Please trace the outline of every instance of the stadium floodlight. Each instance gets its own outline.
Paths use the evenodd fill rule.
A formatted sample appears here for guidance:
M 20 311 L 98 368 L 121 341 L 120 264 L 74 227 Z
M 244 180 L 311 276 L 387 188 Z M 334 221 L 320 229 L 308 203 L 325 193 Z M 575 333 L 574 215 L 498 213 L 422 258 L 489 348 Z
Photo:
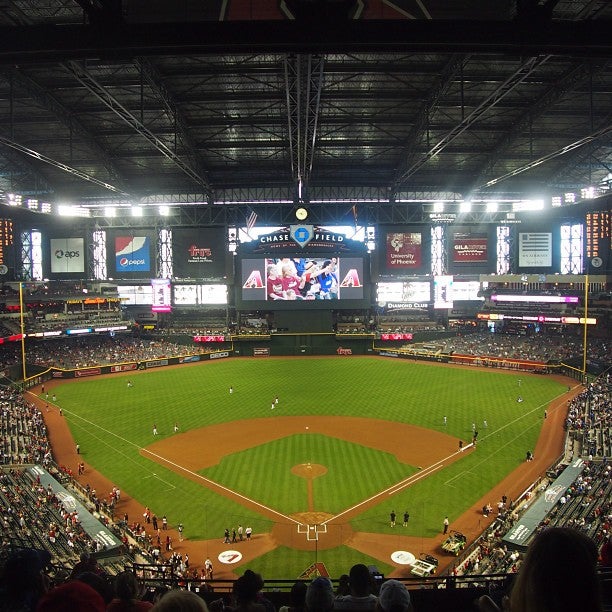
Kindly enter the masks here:
M 169 216 L 171 211 L 170 212 L 170 207 L 167 205 L 160 205 L 159 208 L 159 212 L 160 216 Z
M 538 211 L 544 209 L 544 201 L 541 199 L 529 199 L 515 202 L 512 205 L 512 210 L 516 212 L 527 211 Z
M 596 191 L 595 187 L 591 186 L 581 189 L 581 198 L 584 199 L 594 199 L 596 196 Z
M 108 206 L 110 207 L 105 207 L 104 212 L 105 217 L 109 218 L 113 218 L 116 217 L 116 207 L 112 207 Z
M 444 212 L 444 202 L 438 201 L 433 203 L 433 212 L 436 213 L 440 213 Z
M 143 215 L 143 208 L 140 206 L 132 206 L 131 209 L 131 215 L 134 217 L 142 217 Z
M 551 199 L 551 203 L 552 207 L 558 207 L 562 206 L 562 197 L 560 196 L 553 196 Z
M 459 212 L 462 213 L 467 213 L 471 212 L 472 208 L 472 202 L 468 200 L 469 201 L 461 201 L 459 204 Z
M 494 201 L 490 201 L 486 202 L 486 212 L 493 213 L 498 211 L 499 206 L 498 202 Z
M 57 208 L 57 212 L 59 216 L 74 217 L 90 217 L 90 210 L 79 206 L 71 205 L 67 205 L 59 204 Z

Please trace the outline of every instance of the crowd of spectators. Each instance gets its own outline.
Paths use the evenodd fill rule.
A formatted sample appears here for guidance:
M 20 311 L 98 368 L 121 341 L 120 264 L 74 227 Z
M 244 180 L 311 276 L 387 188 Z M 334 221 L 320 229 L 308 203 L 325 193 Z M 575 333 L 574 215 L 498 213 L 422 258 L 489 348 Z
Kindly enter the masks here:
M 548 363 L 559 363 L 567 359 L 582 357 L 582 338 L 578 336 L 565 334 L 539 334 L 528 336 L 507 335 L 500 333 L 481 332 L 436 340 L 430 340 L 426 343 L 435 351 L 439 351 L 445 354 L 461 354 L 479 357 L 492 357 Z M 587 359 L 610 359 L 609 350 L 609 343 L 602 339 L 591 338 L 587 346 Z
M 582 473 L 565 491 L 559 502 L 546 517 L 538 527 L 537 532 L 553 527 L 567 526 L 582 532 L 594 541 L 599 549 L 611 536 L 612 521 L 612 466 L 607 462 L 601 462 L 587 461 Z
M 610 374 L 607 373 L 588 385 L 582 392 L 574 397 L 568 404 L 568 410 L 564 426 L 569 433 L 569 440 L 579 448 L 578 452 L 589 457 L 601 457 L 607 460 L 612 454 L 612 387 L 610 383 Z
M 406 584 L 395 579 L 381 580 L 378 585 L 370 568 L 361 563 L 351 566 L 345 582 L 339 581 L 336 591 L 330 578 L 319 576 L 310 581 L 298 581 L 293 585 L 289 599 L 283 604 L 270 592 L 264 590 L 265 583 L 261 575 L 249 569 L 233 583 L 231 593 L 224 596 L 182 588 L 146 590 L 133 570 L 125 570 L 111 577 L 86 554 L 75 566 L 68 579 L 51 585 L 44 574 L 50 557 L 32 549 L 19 551 L 8 558 L 0 584 L 0 611 L 5 612 L 52 612 L 69 609 L 73 612 L 118 612 L 151 610 L 155 612 L 310 612 L 348 611 L 353 612 L 414 612 L 436 610 L 478 610 L 482 612 L 497 612 L 510 609 L 517 612 L 567 612 L 579 610 L 603 612 L 605 597 L 597 570 L 598 552 L 592 540 L 579 531 L 569 528 L 549 528 L 536 536 L 513 580 L 504 583 L 496 590 L 477 589 L 468 593 L 469 608 L 461 600 L 461 590 L 439 591 L 409 590 Z
M 179 356 L 189 354 L 208 354 L 216 348 L 202 343 L 194 343 L 187 345 L 172 342 L 159 335 L 145 338 L 130 334 L 118 334 L 113 337 L 105 335 L 28 342 L 26 348 L 26 359 L 29 364 L 66 369 L 70 369 L 129 362 L 137 362 L 159 358 Z M 19 343 L 11 343 L 3 347 L 3 366 L 13 365 L 21 361 L 21 347 Z
M 46 466 L 51 460 L 51 449 L 43 417 L 37 407 L 27 401 L 17 392 L 9 388 L 0 388 L 0 407 L 1 413 L 0 424 L 1 459 L 3 464 L 19 464 L 34 463 Z
M 19 542 L 33 544 L 51 551 L 54 556 L 75 561 L 79 555 L 95 549 L 95 545 L 81 529 L 78 518 L 64 509 L 56 496 L 27 475 L 22 469 L 14 467 L 4 471 L 0 479 L 0 512 L 2 516 L 3 547 Z M 612 520 L 611 469 L 605 453 L 601 462 L 591 463 L 592 448 L 586 446 L 582 450 L 589 463 L 582 476 L 566 491 L 566 503 L 560 505 L 541 526 L 541 531 L 559 525 L 568 525 L 588 535 L 600 545 L 608 545 Z M 5 464 L 37 463 L 55 470 L 42 414 L 15 391 L 6 389 L 0 392 L 1 419 L 0 424 Z M 58 354 L 51 354 L 51 360 L 67 354 L 64 343 L 70 343 L 70 360 L 87 365 L 115 361 L 128 355 L 135 360 L 159 357 L 173 349 L 184 351 L 185 347 L 160 340 L 147 340 L 129 336 L 69 340 L 44 343 L 58 348 Z M 504 547 L 500 542 L 502 536 L 517 518 L 518 509 L 503 504 L 496 517 L 493 529 L 454 569 L 454 575 L 488 573 L 515 573 L 520 571 L 522 556 Z M 186 588 L 190 581 L 199 583 L 202 596 L 208 593 L 211 610 L 219 609 L 211 593 L 206 589 L 204 577 L 186 563 L 184 557 L 157 543 L 150 536 L 142 537 L 143 526 L 115 517 L 118 528 L 123 528 L 122 541 L 132 553 L 161 566 L 171 565 L 173 574 L 179 576 L 179 586 Z M 567 429 L 584 431 L 596 426 L 610 427 L 610 378 L 600 377 L 568 405 Z M 276 607 L 266 607 L 260 588 L 254 590 L 249 580 L 236 581 L 233 598 L 224 602 L 237 610 L 252 604 L 272 612 Z M 88 508 L 101 514 L 105 523 L 114 519 L 115 491 L 100 495 L 87 488 L 83 497 Z M 316 603 L 321 606 L 328 590 L 327 585 L 318 582 Z M 107 575 L 104 605 L 108 606 L 112 597 L 112 578 Z M 340 600 L 334 597 L 328 609 L 344 609 Z M 372 600 L 372 592 L 352 595 Z M 404 592 L 397 586 L 398 596 L 406 603 Z M 375 603 L 385 611 L 379 596 Z M 71 476 L 68 472 L 60 469 L 60 476 Z M 50 353 L 47 349 L 41 353 L 48 360 Z M 23 509 L 33 511 L 32 515 L 25 516 Z M 151 554 L 157 547 L 158 555 Z

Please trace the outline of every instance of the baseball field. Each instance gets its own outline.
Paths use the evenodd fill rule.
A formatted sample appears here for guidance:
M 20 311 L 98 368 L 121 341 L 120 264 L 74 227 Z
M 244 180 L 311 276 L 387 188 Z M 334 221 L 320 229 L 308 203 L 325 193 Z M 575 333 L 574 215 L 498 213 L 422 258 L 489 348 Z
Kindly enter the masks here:
M 123 497 L 148 507 L 159 517 L 166 515 L 172 528 L 182 522 L 187 543 L 198 543 L 196 564 L 227 549 L 239 550 L 241 558 L 233 570 L 245 564 L 269 578 L 296 578 L 314 561 L 323 562 L 334 577 L 345 572 L 355 562 L 374 564 L 387 576 L 398 569 L 387 554 L 391 550 L 411 550 L 416 556 L 440 536 L 444 516 L 453 524 L 524 462 L 526 450 L 534 450 L 545 420 L 543 411 L 567 392 L 567 383 L 548 376 L 431 364 L 376 357 L 313 357 L 305 358 L 238 358 L 54 384 L 55 403 L 81 452 L 80 459 L 121 489 Z M 252 542 L 222 543 L 225 528 L 252 527 Z M 397 513 L 397 526 L 390 526 L 390 511 Z M 482 526 L 480 517 L 473 517 L 475 530 Z M 405 510 L 410 514 L 407 526 L 402 525 Z

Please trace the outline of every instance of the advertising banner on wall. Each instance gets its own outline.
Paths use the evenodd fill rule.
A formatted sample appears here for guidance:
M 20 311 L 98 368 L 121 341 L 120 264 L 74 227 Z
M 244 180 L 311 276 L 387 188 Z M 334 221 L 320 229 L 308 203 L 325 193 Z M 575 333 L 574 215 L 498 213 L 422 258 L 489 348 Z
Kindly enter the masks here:
M 73 273 L 77 274 L 85 272 L 85 247 L 83 238 L 55 238 L 50 240 L 50 252 L 51 274 L 60 274 Z
M 124 235 L 117 233 L 114 238 L 114 260 L 116 276 L 120 277 L 125 273 L 131 274 L 136 273 L 142 274 L 151 272 L 151 236 L 143 233 L 142 235 Z
M 552 267 L 552 233 L 548 232 L 536 232 L 534 233 L 519 233 L 519 267 L 533 268 L 534 267 Z
M 453 233 L 452 258 L 453 263 L 487 263 L 488 259 L 488 238 L 486 234 L 477 234 Z
M 175 278 L 219 279 L 223 278 L 225 273 L 225 261 L 227 250 L 225 246 L 225 235 L 221 229 L 208 228 L 202 229 L 181 228 L 172 230 L 173 269 Z
M 386 235 L 386 264 L 388 269 L 402 270 L 402 271 L 419 269 L 421 267 L 422 253 L 422 232 L 388 232 Z

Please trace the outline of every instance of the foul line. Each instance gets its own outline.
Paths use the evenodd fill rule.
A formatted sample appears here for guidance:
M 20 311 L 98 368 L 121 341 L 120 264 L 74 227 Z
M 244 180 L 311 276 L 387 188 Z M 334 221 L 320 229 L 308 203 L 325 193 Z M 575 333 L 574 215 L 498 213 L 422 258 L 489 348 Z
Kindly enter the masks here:
M 165 480 L 160 477 L 155 473 L 153 473 L 149 476 L 145 476 L 143 479 L 155 478 L 157 480 L 169 486 L 169 488 L 165 490 L 168 491 L 173 490 L 177 488 L 176 485 L 173 484 Z
M 135 443 L 113 432 L 102 427 L 94 422 L 74 414 L 70 414 L 73 416 L 105 433 L 110 435 L 137 449 L 144 454 L 146 453 L 172 466 L 178 470 L 187 473 L 195 479 L 199 480 L 211 486 L 222 490 L 227 493 L 266 511 L 296 524 L 300 524 L 297 520 L 281 513 L 242 494 L 237 492 L 180 465 L 164 457 L 145 448 L 139 446 Z M 102 440 L 108 446 L 112 448 L 111 445 Z M 151 472 L 152 476 L 156 476 L 155 472 Z M 125 455 L 118 451 L 120 455 Z M 101 439 L 94 435 L 100 441 Z M 132 462 L 136 463 L 132 458 Z
M 182 466 L 158 454 L 143 448 L 141 450 L 166 463 L 174 467 L 178 470 L 186 473 L 214 487 L 222 490 L 233 496 L 237 497 L 247 502 L 296 524 L 299 524 L 300 522 L 271 508 L 237 492 Z
M 393 485 L 350 507 L 338 514 L 321 523 L 324 524 L 336 519 L 360 507 L 385 494 L 392 495 L 398 492 L 421 479 L 431 474 L 437 470 L 442 468 L 444 463 L 449 459 L 459 453 L 453 453 L 422 470 Z

